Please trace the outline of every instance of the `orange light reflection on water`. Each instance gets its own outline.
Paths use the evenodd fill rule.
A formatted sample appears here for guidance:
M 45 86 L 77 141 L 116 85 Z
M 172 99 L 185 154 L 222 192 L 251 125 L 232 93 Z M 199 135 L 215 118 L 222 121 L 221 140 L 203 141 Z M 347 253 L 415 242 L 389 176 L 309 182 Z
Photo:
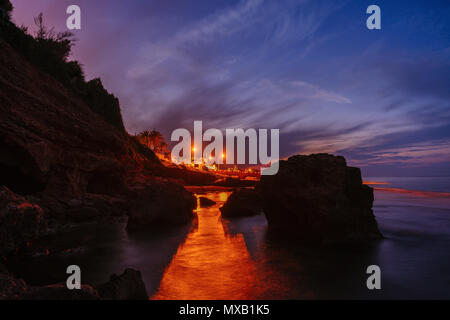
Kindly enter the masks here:
M 249 254 L 242 234 L 230 235 L 226 232 L 226 228 L 221 221 L 219 208 L 226 200 L 231 192 L 218 192 L 204 195 L 218 203 L 210 208 L 203 208 L 197 207 L 198 223 L 198 228 L 191 231 L 184 242 L 178 249 L 170 264 L 165 271 L 158 290 L 152 299 L 167 299 L 171 300 L 200 299 L 210 300 L 217 299 L 245 299 L 249 297 L 255 281 L 255 266 Z

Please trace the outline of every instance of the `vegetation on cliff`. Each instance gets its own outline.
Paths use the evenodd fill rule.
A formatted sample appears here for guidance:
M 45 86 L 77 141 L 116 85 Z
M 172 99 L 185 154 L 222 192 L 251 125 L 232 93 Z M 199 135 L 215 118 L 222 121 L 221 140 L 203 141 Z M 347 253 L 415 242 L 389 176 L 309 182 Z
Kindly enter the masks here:
M 81 97 L 86 104 L 96 113 L 100 115 L 111 124 L 123 131 L 124 129 L 120 108 L 119 100 L 105 89 L 100 79 L 96 78 L 89 81 L 86 81 L 81 64 L 77 61 L 69 61 L 70 53 L 75 41 L 71 32 L 55 32 L 53 28 L 47 28 L 44 23 L 43 15 L 39 14 L 35 19 L 35 23 L 38 29 L 34 36 L 30 35 L 26 27 L 18 27 L 10 21 L 10 13 L 13 9 L 9 0 L 0 0 L 1 17 L 0 22 L 0 36 L 18 52 L 30 62 L 41 70 L 49 74 L 62 83 L 75 94 Z

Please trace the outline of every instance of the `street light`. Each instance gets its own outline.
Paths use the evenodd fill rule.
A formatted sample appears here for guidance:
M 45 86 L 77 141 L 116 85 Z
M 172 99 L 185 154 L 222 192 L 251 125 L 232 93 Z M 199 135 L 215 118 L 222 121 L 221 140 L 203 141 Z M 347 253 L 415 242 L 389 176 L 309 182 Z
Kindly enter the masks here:
M 222 153 L 222 159 L 225 159 L 225 153 Z M 218 164 L 218 170 L 220 170 L 219 167 L 220 169 L 219 164 L 218 162 L 217 166 Z M 223 162 L 223 161 L 222 160 L 222 162 Z

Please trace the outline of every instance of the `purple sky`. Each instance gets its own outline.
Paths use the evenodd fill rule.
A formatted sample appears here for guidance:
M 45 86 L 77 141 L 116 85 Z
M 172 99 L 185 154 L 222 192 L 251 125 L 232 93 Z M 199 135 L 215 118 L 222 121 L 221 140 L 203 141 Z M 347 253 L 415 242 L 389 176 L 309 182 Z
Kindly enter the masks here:
M 450 21 L 450 5 L 448 1 L 375 1 L 382 9 L 382 30 L 370 31 L 365 27 L 366 9 L 373 1 L 300 0 L 296 1 L 235 0 L 231 1 L 118 1 L 12 0 L 15 9 L 13 17 L 17 24 L 25 24 L 33 30 L 33 17 L 42 11 L 47 25 L 65 31 L 66 7 L 77 3 L 82 9 L 82 30 L 76 32 L 77 42 L 72 58 L 81 61 L 88 78 L 101 77 L 107 89 L 120 98 L 124 123 L 131 134 L 144 129 L 160 129 L 168 139 L 172 130 L 180 127 L 192 129 L 194 120 L 202 120 L 205 128 L 280 128 L 281 155 L 285 157 L 297 153 L 326 152 L 345 155 L 350 163 L 361 167 L 365 176 L 415 175 L 420 176 L 450 175 Z

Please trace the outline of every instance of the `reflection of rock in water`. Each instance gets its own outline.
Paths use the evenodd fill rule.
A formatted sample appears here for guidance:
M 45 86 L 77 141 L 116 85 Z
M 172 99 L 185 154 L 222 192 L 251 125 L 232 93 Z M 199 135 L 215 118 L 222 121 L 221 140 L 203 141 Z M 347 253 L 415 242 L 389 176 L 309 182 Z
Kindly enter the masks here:
M 226 199 L 229 194 L 228 191 L 206 195 L 219 204 L 209 208 L 197 208 L 198 222 L 198 229 L 193 231 L 187 236 L 186 240 L 179 248 L 171 263 L 164 273 L 158 292 L 154 295 L 152 299 L 244 299 L 251 296 L 255 280 L 255 267 L 248 253 L 242 234 L 231 236 L 227 235 L 220 219 L 220 213 L 218 208 Z

